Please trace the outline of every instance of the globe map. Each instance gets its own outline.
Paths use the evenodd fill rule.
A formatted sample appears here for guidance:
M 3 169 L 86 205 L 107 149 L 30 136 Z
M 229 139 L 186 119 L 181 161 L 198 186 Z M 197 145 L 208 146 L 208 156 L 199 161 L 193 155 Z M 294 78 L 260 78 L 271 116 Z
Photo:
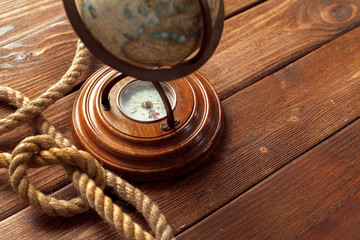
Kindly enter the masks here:
M 78 10 L 86 26 L 96 40 L 101 43 L 105 49 L 118 58 L 128 63 L 143 67 L 152 68 L 174 65 L 182 61 L 194 52 L 199 46 L 201 40 L 202 24 L 199 2 L 194 0 L 76 0 Z M 219 7 L 219 0 L 207 0 L 211 11 L 212 20 L 214 21 Z

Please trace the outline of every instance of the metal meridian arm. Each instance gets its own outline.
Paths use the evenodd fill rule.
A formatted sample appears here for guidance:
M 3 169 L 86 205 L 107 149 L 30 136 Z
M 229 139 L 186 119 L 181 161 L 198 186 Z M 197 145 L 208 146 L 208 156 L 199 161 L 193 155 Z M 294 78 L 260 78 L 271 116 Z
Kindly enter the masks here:
M 105 111 L 109 111 L 111 108 L 110 103 L 109 94 L 111 90 L 114 86 L 117 83 L 121 80 L 127 77 L 126 75 L 122 74 L 121 74 L 110 81 L 106 83 L 105 87 L 102 93 L 101 94 L 101 104 L 103 108 Z

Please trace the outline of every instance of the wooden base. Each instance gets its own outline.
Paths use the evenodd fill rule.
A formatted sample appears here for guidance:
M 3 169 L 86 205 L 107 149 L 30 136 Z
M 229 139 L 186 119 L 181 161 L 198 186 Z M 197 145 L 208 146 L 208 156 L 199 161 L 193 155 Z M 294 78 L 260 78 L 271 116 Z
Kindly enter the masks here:
M 75 100 L 72 115 L 72 132 L 75 143 L 81 148 L 89 152 L 108 168 L 126 178 L 141 181 L 155 181 L 174 177 L 195 169 L 206 160 L 213 151 L 219 141 L 223 126 L 223 115 L 219 99 L 215 91 L 205 78 L 198 73 L 166 83 L 177 93 L 177 104 L 174 110 L 174 115 L 180 122 L 175 128 L 169 131 L 162 131 L 159 126 L 167 121 L 164 119 L 150 123 L 137 122 L 124 116 L 116 103 L 119 90 L 127 83 L 133 80 L 129 77 L 117 83 L 110 92 L 110 103 L 112 107 L 109 111 L 105 111 L 100 104 L 100 96 L 106 82 L 120 75 L 120 73 L 108 67 L 104 67 L 92 75 L 84 84 Z

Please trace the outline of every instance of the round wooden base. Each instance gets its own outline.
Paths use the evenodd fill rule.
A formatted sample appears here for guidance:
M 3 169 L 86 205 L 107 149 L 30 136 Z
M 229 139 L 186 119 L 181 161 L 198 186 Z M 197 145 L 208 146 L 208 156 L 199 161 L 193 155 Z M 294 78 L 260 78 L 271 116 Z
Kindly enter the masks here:
M 81 148 L 89 152 L 107 168 L 117 173 L 125 178 L 142 181 L 155 181 L 174 177 L 195 169 L 206 160 L 213 151 L 219 141 L 223 126 L 223 115 L 219 99 L 213 88 L 203 76 L 197 73 L 188 76 L 177 80 L 166 82 L 175 92 L 177 96 L 177 102 L 174 111 L 174 115 L 179 121 L 175 128 L 168 131 L 161 130 L 160 125 L 165 122 L 167 118 L 149 123 L 138 122 L 124 116 L 117 104 L 119 91 L 126 83 L 135 80 L 129 77 L 117 83 L 110 92 L 110 101 L 111 109 L 107 111 L 102 108 L 100 101 L 100 96 L 106 82 L 118 77 L 120 73 L 108 67 L 104 67 L 92 75 L 84 84 L 75 100 L 72 115 L 72 132 L 75 143 Z

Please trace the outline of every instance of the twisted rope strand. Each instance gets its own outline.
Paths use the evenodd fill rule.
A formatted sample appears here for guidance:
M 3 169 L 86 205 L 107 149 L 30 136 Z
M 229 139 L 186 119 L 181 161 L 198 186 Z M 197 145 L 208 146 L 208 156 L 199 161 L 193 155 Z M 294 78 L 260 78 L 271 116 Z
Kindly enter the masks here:
M 174 239 L 171 228 L 155 203 L 138 189 L 128 183 L 115 174 L 104 169 L 89 153 L 77 150 L 75 146 L 42 117 L 41 112 L 71 89 L 77 83 L 82 69 L 86 68 L 86 63 L 89 53 L 83 44 L 79 41 L 74 59 L 71 66 L 61 80 L 36 99 L 31 101 L 19 92 L 7 87 L 0 87 L 0 100 L 18 108 L 15 113 L 9 115 L 5 118 L 0 120 L 0 135 L 10 131 L 27 121 L 31 121 L 41 135 L 26 138 L 16 147 L 12 153 L 0 153 L 0 168 L 8 168 L 12 186 L 19 194 L 22 200 L 52 216 L 61 216 L 68 217 L 86 211 L 89 206 L 95 209 L 99 215 L 117 230 L 125 235 L 128 239 L 145 240 L 155 239 L 152 235 L 145 231 L 126 214 L 103 192 L 105 186 L 110 188 L 121 198 L 133 205 L 144 216 L 155 235 L 156 239 L 166 240 Z M 29 183 L 26 170 L 30 168 L 53 165 L 60 164 L 65 168 L 72 179 L 81 196 L 68 201 L 55 199 L 36 190 L 33 185 Z
M 126 214 L 122 212 L 121 208 L 111 200 L 108 196 L 104 195 L 103 191 L 98 187 L 96 185 L 93 180 L 89 178 L 87 174 L 77 172 L 77 173 L 73 175 L 73 181 L 77 189 L 78 189 L 82 196 L 86 198 L 91 207 L 97 211 L 99 215 L 103 218 L 114 227 L 114 228 L 120 232 L 124 232 L 128 237 L 130 239 L 142 240 L 143 239 L 154 239 L 150 234 L 142 229 L 139 225 L 132 221 L 131 217 Z
M 159 239 L 172 239 L 173 235 L 171 227 L 167 223 L 165 216 L 161 213 L 158 207 L 150 198 L 137 188 L 127 182 L 121 178 L 110 172 L 106 170 L 106 176 L 107 188 L 111 189 L 115 194 L 133 206 L 140 212 L 141 212 L 151 228 Z

